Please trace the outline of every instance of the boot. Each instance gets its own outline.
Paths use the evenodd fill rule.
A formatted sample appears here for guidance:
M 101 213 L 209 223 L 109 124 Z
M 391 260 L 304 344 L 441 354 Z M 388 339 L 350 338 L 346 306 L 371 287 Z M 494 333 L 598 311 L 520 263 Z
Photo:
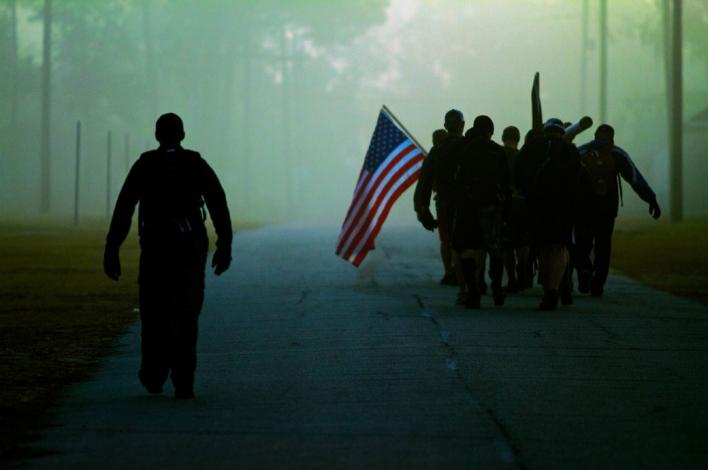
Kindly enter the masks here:
M 571 291 L 571 289 L 569 285 L 562 285 L 560 291 L 560 296 L 561 304 L 564 305 L 572 305 L 573 303 L 573 297 Z
M 452 272 L 446 272 L 440 282 L 441 285 L 456 286 L 458 285 L 456 277 L 454 273 Z
M 462 259 L 462 269 L 465 282 L 467 286 L 467 296 L 465 304 L 466 307 L 472 309 L 480 309 L 480 295 L 477 276 L 476 275 L 476 262 L 472 259 Z
M 542 300 L 539 306 L 540 310 L 548 311 L 552 311 L 556 309 L 558 302 L 558 290 L 552 290 L 544 293 Z
M 578 291 L 581 293 L 586 294 L 590 292 L 591 277 L 592 275 L 591 271 L 587 270 L 578 271 Z

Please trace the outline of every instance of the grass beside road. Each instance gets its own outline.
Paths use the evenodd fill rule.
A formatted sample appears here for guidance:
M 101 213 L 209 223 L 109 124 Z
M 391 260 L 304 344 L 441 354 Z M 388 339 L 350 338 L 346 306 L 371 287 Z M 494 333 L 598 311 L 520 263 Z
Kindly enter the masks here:
M 30 433 L 45 421 L 47 408 L 57 399 L 64 386 L 85 378 L 103 355 L 111 350 L 115 336 L 136 319 L 138 246 L 134 235 L 128 239 L 120 252 L 124 275 L 119 283 L 111 281 L 101 272 L 105 229 L 99 226 L 73 230 L 50 224 L 42 224 L 41 228 L 18 225 L 0 225 L 0 424 L 0 458 L 20 457 L 27 452 L 20 444 L 28 439 Z
M 42 221 L 36 224 L 0 222 L 0 468 L 3 461 L 27 456 L 37 451 L 26 445 L 36 430 L 47 423 L 47 410 L 59 397 L 65 386 L 86 379 L 102 357 L 111 351 L 116 337 L 138 318 L 137 271 L 139 248 L 136 234 L 131 234 L 121 248 L 122 277 L 117 283 L 104 276 L 102 265 L 106 223 L 87 222 L 79 229 L 68 228 L 63 223 Z M 256 228 L 256 223 L 235 223 L 235 230 Z M 211 229 L 208 237 L 213 241 L 216 237 Z
M 618 219 L 613 242 L 612 266 L 628 276 L 660 290 L 708 304 L 708 216 L 687 218 L 684 222 L 673 224 L 666 220 L 654 221 L 648 218 L 640 220 L 628 219 Z

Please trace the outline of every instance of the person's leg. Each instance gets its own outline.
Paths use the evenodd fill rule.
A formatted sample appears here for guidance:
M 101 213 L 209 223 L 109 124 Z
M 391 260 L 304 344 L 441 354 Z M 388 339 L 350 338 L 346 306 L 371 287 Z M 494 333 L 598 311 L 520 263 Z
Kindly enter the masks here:
M 142 385 L 151 393 L 160 393 L 169 373 L 169 340 L 168 331 L 165 326 L 167 313 L 160 299 L 161 290 L 155 285 L 143 280 L 139 288 L 139 295 L 141 326 L 141 364 L 139 372 L 139 378 Z
M 507 292 L 513 293 L 519 291 L 519 282 L 517 278 L 516 271 L 516 258 L 515 249 L 511 248 L 504 249 L 503 262 L 505 271 L 507 272 L 508 281 L 507 286 Z
M 519 286 L 519 290 L 521 290 L 532 287 L 532 271 L 530 259 L 530 246 L 523 246 L 516 249 L 517 259 L 517 281 Z
M 593 246 L 593 226 L 588 220 L 583 220 L 575 226 L 575 239 L 576 241 L 574 253 L 574 264 L 578 274 L 578 292 L 586 294 L 590 291 L 590 285 L 594 267 L 590 257 Z
M 198 327 L 198 319 L 204 299 L 204 278 L 208 241 L 197 239 L 179 248 L 182 253 L 178 273 L 174 280 L 171 300 L 175 302 L 170 324 L 170 358 L 171 376 L 175 391 L 175 398 L 193 398 L 194 373 L 196 368 L 196 350 Z
M 460 252 L 456 250 L 451 250 L 452 269 L 456 279 L 458 287 L 458 291 L 456 305 L 464 305 L 467 298 L 467 284 L 466 284 L 462 260 Z
M 478 281 L 479 291 L 481 295 L 487 295 L 486 272 L 485 274 L 486 269 L 487 255 L 486 251 L 482 251 L 482 252 L 476 255 L 478 272 Z
M 466 299 L 465 306 L 469 308 L 479 308 L 481 300 L 479 286 L 480 272 L 483 268 L 482 262 L 485 253 L 484 250 L 474 249 L 468 249 L 461 252 L 461 264 L 464 281 L 466 288 Z
M 449 236 L 449 217 L 444 207 L 439 204 L 436 204 L 436 212 L 438 223 L 438 231 L 440 242 L 440 254 L 444 270 L 444 275 L 440 282 L 442 285 L 457 285 L 457 281 L 456 276 L 453 270 L 451 248 Z
M 449 243 L 440 242 L 440 253 L 444 268 L 445 272 L 443 277 L 441 280 L 441 284 L 446 285 L 457 285 L 457 278 L 454 270 L 452 258 L 452 251 L 450 247 Z
M 504 304 L 504 294 L 502 286 L 502 282 L 504 267 L 504 259 L 502 253 L 499 251 L 490 252 L 490 266 L 491 288 L 495 305 L 500 306 Z
M 175 397 L 180 398 L 191 398 L 193 394 L 194 375 L 197 361 L 196 352 L 198 329 L 198 319 L 203 301 L 203 286 L 195 285 L 183 289 L 179 296 L 179 303 L 176 307 L 170 322 L 171 344 L 171 377 L 175 390 Z
M 555 309 L 557 305 L 559 288 L 568 263 L 568 253 L 567 249 L 564 245 L 556 244 L 549 244 L 542 247 L 539 254 L 539 269 L 543 278 L 543 284 L 544 296 L 539 308 L 546 310 L 551 310 Z
M 595 258 L 595 272 L 592 281 L 591 290 L 591 294 L 595 296 L 600 296 L 603 292 L 605 283 L 608 277 L 610 264 L 612 237 L 615 220 L 613 216 L 598 220 L 596 227 Z

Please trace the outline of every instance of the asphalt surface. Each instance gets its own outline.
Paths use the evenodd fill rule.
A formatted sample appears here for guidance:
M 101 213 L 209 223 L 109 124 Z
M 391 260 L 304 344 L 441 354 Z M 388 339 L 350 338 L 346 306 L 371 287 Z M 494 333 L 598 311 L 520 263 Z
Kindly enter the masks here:
M 436 237 L 417 228 L 384 228 L 377 248 L 358 270 L 333 255 L 338 229 L 289 227 L 243 232 L 235 238 L 233 268 L 221 277 L 208 276 L 207 297 L 200 321 L 199 360 L 195 401 L 175 401 L 169 386 L 162 396 L 148 396 L 138 383 L 139 329 L 136 324 L 91 380 L 71 388 L 53 415 L 53 424 L 34 445 L 50 453 L 28 463 L 39 468 L 415 468 L 708 468 L 708 314 L 707 307 L 663 294 L 613 274 L 602 299 L 579 297 L 573 306 L 550 313 L 536 310 L 540 295 L 538 289 L 509 298 L 505 307 L 496 309 L 488 296 L 479 312 L 454 307 L 455 289 L 437 285 L 440 274 Z

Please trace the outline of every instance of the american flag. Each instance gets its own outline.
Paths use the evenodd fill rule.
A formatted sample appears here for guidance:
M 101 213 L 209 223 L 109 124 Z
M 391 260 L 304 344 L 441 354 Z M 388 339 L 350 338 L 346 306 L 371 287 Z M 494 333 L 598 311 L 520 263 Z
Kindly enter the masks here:
M 423 150 L 401 130 L 396 126 L 386 111 L 381 110 L 354 192 L 353 198 L 339 236 L 336 254 L 358 267 L 369 252 L 375 248 L 374 242 L 391 208 L 400 195 L 418 179 L 424 156 Z

